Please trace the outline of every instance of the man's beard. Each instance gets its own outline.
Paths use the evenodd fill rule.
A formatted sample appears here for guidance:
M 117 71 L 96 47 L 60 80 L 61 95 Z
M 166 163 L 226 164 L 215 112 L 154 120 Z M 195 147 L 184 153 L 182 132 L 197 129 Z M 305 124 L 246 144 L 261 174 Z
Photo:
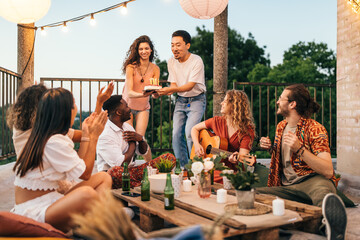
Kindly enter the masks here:
M 287 117 L 289 116 L 289 110 L 285 109 L 278 108 L 277 114 L 280 115 L 281 115 L 286 118 Z

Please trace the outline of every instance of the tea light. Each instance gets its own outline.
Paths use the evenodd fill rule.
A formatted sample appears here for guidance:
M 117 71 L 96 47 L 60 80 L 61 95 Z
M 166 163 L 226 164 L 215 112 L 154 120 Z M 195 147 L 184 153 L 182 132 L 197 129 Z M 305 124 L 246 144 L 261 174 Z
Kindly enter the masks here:
M 192 184 L 191 180 L 185 179 L 187 180 L 183 180 L 183 191 L 186 192 L 190 192 L 192 188 Z
M 285 201 L 277 197 L 276 199 L 272 201 L 273 213 L 273 215 L 277 216 L 281 216 L 284 215 L 285 209 L 284 202 Z
M 217 203 L 226 203 L 227 199 L 227 190 L 223 189 L 218 189 L 217 192 Z

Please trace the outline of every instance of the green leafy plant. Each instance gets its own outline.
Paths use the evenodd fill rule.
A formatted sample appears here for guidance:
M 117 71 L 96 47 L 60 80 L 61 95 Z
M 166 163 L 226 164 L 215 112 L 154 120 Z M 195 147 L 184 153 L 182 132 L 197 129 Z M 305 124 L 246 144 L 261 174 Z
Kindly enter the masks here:
M 173 168 L 175 167 L 175 162 L 174 164 L 171 160 L 167 159 L 164 159 L 160 158 L 160 160 L 155 163 L 155 167 L 159 170 L 160 173 L 170 173 Z
M 237 172 L 232 174 L 227 173 L 223 173 L 219 174 L 222 176 L 226 176 L 231 182 L 233 186 L 236 190 L 247 191 L 251 190 L 253 184 L 257 182 L 259 182 L 259 178 L 257 174 L 246 170 L 243 170 L 242 166 L 239 165 L 237 166 L 238 170 Z M 247 165 L 245 163 L 244 165 L 244 169 L 247 169 Z

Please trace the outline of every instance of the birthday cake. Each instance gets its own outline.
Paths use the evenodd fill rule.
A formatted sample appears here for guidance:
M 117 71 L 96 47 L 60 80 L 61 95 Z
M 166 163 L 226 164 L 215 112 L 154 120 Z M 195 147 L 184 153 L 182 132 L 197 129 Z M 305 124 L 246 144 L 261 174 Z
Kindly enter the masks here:
M 159 79 L 154 78 L 150 78 L 150 85 L 148 85 L 144 87 L 144 91 L 154 91 L 158 90 L 162 88 L 163 87 L 159 85 Z

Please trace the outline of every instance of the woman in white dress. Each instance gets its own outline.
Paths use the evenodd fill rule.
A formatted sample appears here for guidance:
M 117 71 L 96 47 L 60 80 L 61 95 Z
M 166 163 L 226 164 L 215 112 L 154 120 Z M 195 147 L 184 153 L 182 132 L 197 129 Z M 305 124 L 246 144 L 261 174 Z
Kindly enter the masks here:
M 109 175 L 105 173 L 98 173 L 91 176 L 94 164 L 97 140 L 104 128 L 107 118 L 107 112 L 94 113 L 84 121 L 81 135 L 89 141 L 82 141 L 78 153 L 73 149 L 74 144 L 67 134 L 74 121 L 77 112 L 77 108 L 72 95 L 69 91 L 62 88 L 46 90 L 39 103 L 35 121 L 28 140 L 16 162 L 14 168 L 16 174 L 15 181 L 15 205 L 12 212 L 29 217 L 41 222 L 46 222 L 63 231 L 69 230 L 71 226 L 71 213 L 86 212 L 91 201 L 107 190 L 111 188 L 112 181 Z M 56 191 L 59 180 L 74 180 L 80 178 L 84 181 L 74 186 L 64 195 Z

